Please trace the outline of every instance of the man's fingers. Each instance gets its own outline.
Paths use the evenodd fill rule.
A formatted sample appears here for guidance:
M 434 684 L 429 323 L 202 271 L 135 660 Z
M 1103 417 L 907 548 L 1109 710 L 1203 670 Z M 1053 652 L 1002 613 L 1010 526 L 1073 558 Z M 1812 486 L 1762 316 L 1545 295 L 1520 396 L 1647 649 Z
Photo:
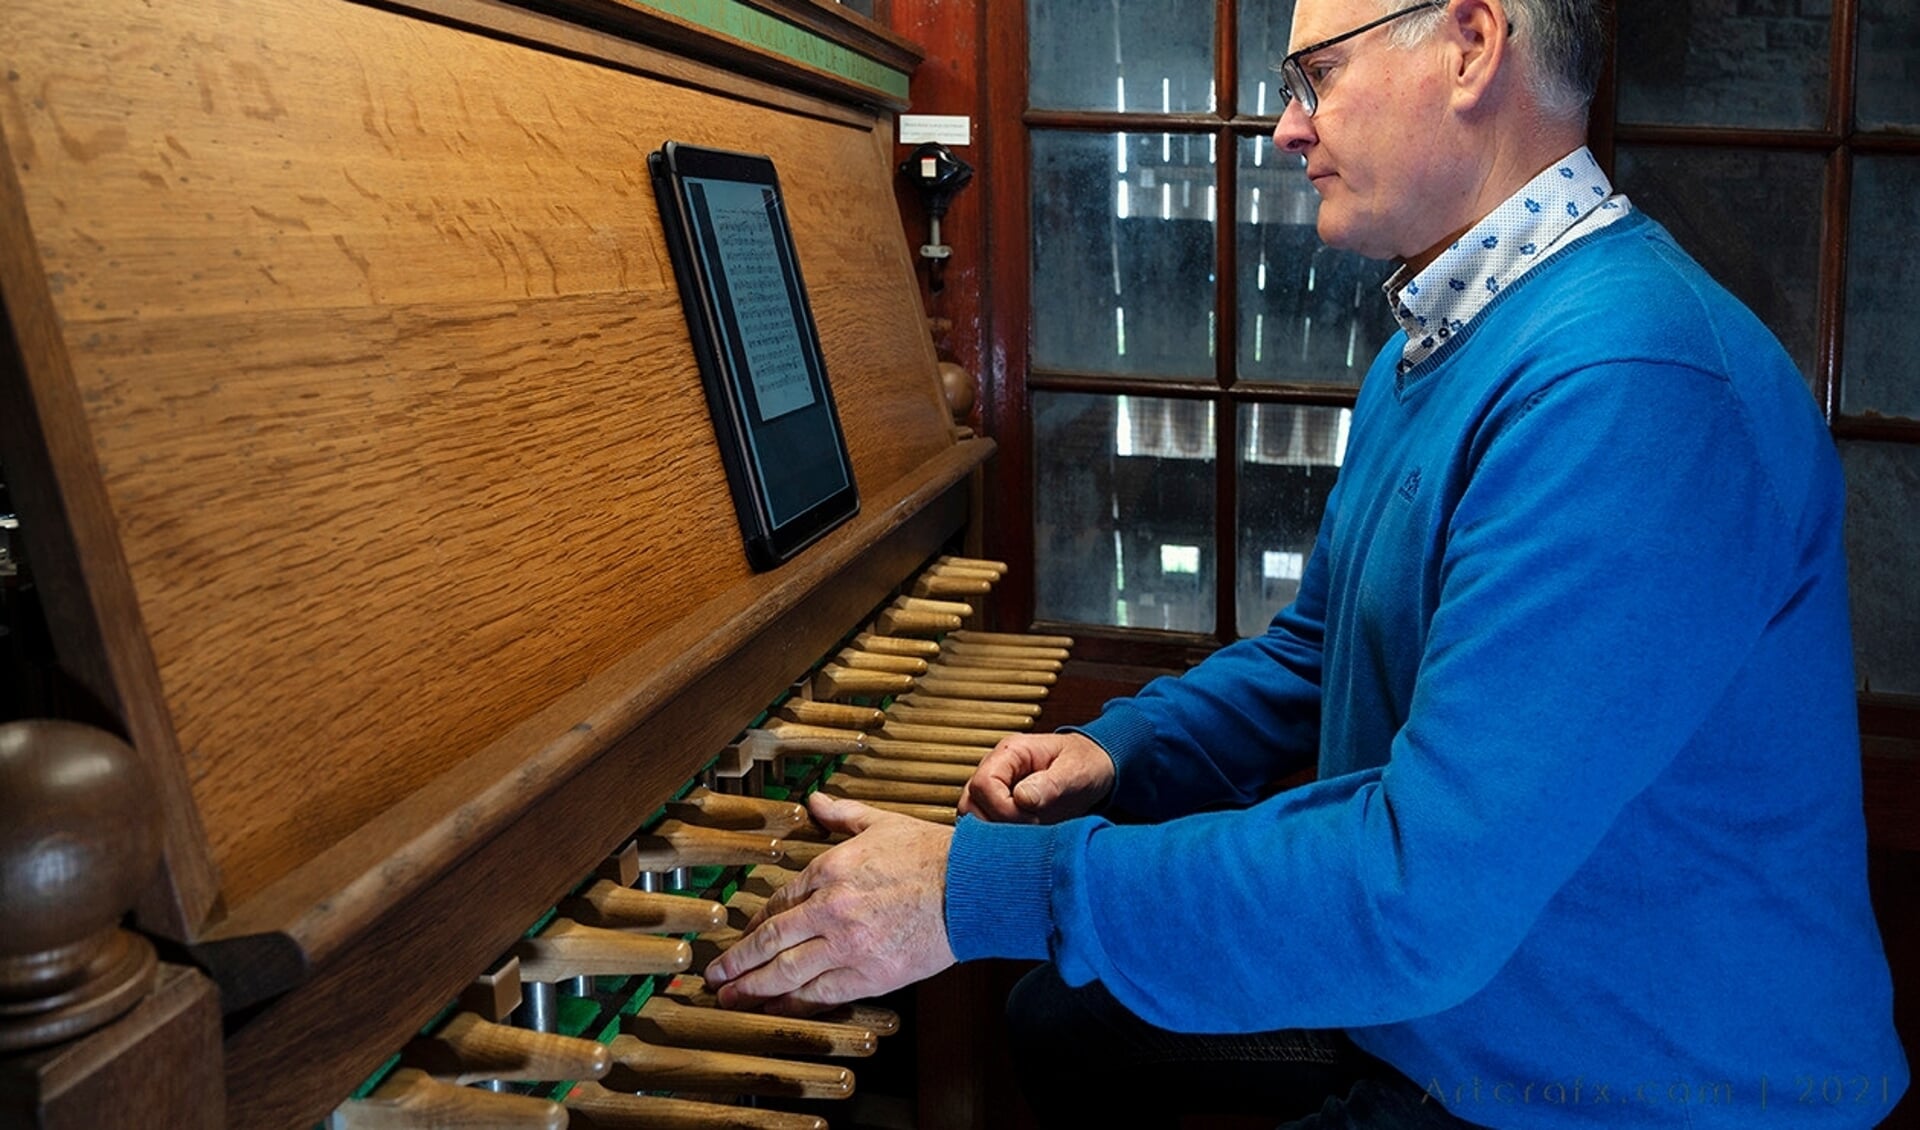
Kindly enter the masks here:
M 1018 781 L 1033 770 L 1033 761 L 1024 744 L 1007 740 L 1002 741 L 984 758 L 966 786 L 959 809 L 963 813 L 973 813 L 994 821 L 1011 821 L 1021 819 L 1025 813 L 1012 795 Z
M 831 947 L 821 937 L 812 937 L 805 941 L 781 950 L 770 959 L 720 986 L 716 992 L 719 1005 L 729 1008 L 752 1007 L 787 997 L 814 980 L 832 966 Z
M 743 936 L 707 967 L 704 976 L 711 984 L 722 985 L 733 981 L 775 959 L 784 951 L 816 936 L 803 904 L 781 913 L 771 913 L 751 927 Z
M 1059 796 L 1061 791 L 1051 772 L 1043 772 L 1026 778 L 1018 783 L 1011 791 L 1011 799 L 1018 807 L 1026 812 L 1039 812 Z
M 830 831 L 857 834 L 866 830 L 882 813 L 854 800 L 838 797 L 825 792 L 816 792 L 808 798 L 809 809 L 815 819 Z
M 777 999 L 766 1002 L 762 1010 L 766 1013 L 791 1017 L 806 1017 L 840 1005 L 875 995 L 863 979 L 851 969 L 831 968 L 795 991 Z

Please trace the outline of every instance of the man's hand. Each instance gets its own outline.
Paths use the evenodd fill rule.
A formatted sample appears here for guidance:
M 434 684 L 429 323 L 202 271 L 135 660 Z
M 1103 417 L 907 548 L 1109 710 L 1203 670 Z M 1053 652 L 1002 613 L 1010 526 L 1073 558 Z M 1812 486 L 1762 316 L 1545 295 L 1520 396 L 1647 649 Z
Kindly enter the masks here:
M 767 1012 L 798 1016 L 890 991 L 932 975 L 955 963 L 944 924 L 945 878 L 952 828 L 870 808 L 854 801 L 817 793 L 808 800 L 813 817 L 830 831 L 854 833 L 854 837 L 828 850 L 772 896 L 748 924 L 748 932 L 704 972 L 723 1007 L 765 1006 Z
M 1079 733 L 1021 734 L 1003 739 L 988 753 L 967 785 L 958 810 L 990 821 L 1028 823 L 1054 823 L 1088 812 L 1105 798 L 1115 781 L 1115 767 L 1110 755 L 1097 743 Z

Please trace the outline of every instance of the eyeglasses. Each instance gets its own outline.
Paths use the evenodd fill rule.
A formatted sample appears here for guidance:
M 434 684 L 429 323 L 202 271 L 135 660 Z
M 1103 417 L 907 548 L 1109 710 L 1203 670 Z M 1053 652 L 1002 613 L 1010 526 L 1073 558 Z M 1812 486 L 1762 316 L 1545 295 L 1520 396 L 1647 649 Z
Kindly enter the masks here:
M 1376 28 L 1414 13 L 1428 9 L 1446 7 L 1450 0 L 1423 0 L 1423 2 L 1393 12 L 1339 35 L 1302 48 L 1287 55 L 1279 65 L 1281 104 L 1283 114 L 1288 101 L 1298 98 L 1306 115 L 1311 116 L 1317 111 L 1318 97 L 1302 63 L 1305 58 Z

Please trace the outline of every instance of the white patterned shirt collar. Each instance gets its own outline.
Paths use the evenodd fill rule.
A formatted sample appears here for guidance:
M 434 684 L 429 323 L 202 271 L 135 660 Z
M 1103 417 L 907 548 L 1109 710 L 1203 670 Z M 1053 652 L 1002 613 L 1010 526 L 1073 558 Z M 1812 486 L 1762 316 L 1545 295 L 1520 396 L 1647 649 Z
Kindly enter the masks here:
M 1613 192 L 1612 184 L 1584 145 L 1553 164 L 1492 211 L 1416 276 L 1404 265 L 1383 284 L 1390 306 L 1408 338 L 1397 371 L 1404 375 L 1455 336 L 1513 282 L 1577 238 L 1625 217 L 1633 210 L 1627 198 Z

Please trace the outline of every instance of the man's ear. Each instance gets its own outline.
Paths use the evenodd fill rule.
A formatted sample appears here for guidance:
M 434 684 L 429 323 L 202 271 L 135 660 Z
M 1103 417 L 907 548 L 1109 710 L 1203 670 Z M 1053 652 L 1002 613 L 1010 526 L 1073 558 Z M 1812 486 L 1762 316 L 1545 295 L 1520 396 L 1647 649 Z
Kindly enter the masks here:
M 1447 10 L 1441 34 L 1447 37 L 1454 52 L 1454 67 L 1451 76 L 1455 106 L 1465 112 L 1480 107 L 1494 88 L 1497 78 L 1510 62 L 1508 49 L 1511 27 L 1503 0 L 1454 0 Z

